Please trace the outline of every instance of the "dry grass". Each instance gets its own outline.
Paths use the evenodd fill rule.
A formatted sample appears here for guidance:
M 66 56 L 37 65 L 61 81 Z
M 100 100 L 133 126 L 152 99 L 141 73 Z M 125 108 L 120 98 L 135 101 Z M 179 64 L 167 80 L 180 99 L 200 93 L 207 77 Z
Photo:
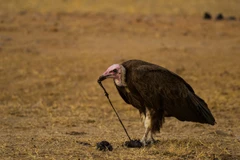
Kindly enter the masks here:
M 240 159 L 240 123 L 239 119 L 240 111 L 240 68 L 239 64 L 240 58 L 239 48 L 240 38 L 239 21 L 205 21 L 196 16 L 178 17 L 155 15 L 88 13 L 69 13 L 61 12 L 41 13 L 36 11 L 15 13 L 0 12 L 0 113 L 0 159 L 215 159 Z M 206 100 L 217 121 L 217 125 L 211 126 L 187 122 L 180 122 L 173 118 L 167 118 L 161 133 L 155 136 L 161 142 L 153 146 L 139 149 L 132 149 L 121 146 L 127 138 L 116 117 L 104 96 L 103 92 L 96 82 L 98 77 L 109 65 L 133 58 L 143 59 L 166 67 L 180 75 L 190 83 L 198 94 Z M 114 105 L 117 109 L 132 138 L 140 138 L 144 131 L 138 112 L 132 107 L 125 104 L 118 94 L 111 80 L 105 80 L 104 84 Z M 107 139 L 114 147 L 113 152 L 101 152 L 96 150 L 96 143 Z

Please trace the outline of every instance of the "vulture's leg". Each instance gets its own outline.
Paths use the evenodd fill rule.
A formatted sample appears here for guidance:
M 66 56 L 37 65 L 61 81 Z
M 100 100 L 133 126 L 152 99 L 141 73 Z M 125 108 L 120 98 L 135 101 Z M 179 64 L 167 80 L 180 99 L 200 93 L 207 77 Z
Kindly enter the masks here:
M 144 125 L 144 127 L 147 127 L 145 125 L 146 115 L 144 113 L 140 113 L 141 115 L 142 121 Z M 146 132 L 148 130 L 145 129 L 145 132 L 143 136 L 141 140 L 141 141 L 144 145 L 144 143 L 147 137 L 146 136 L 147 133 Z
M 153 135 L 152 131 L 150 131 L 147 139 L 147 143 L 150 144 L 154 144 L 156 142 L 154 138 L 153 139 Z
M 145 146 L 150 143 L 152 143 L 153 137 L 152 139 L 151 126 L 151 119 L 150 114 L 148 110 L 146 110 L 146 115 L 142 116 L 144 123 L 145 128 L 145 132 L 141 140 L 141 141 L 143 144 Z M 150 131 L 150 135 L 149 134 Z M 150 138 L 148 137 L 150 136 Z

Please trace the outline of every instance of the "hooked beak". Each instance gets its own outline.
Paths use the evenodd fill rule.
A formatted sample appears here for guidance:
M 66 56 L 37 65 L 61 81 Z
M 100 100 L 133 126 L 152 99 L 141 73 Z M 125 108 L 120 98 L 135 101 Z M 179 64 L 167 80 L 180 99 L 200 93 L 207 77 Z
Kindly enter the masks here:
M 99 83 L 107 78 L 107 76 L 101 75 L 98 80 L 98 84 Z

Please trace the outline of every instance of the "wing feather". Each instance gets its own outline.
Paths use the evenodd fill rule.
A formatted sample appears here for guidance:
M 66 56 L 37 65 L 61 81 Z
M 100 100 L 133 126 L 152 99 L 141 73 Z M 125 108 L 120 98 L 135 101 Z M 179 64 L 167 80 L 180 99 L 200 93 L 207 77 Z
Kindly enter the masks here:
M 131 74 L 134 84 L 132 84 L 138 91 L 141 96 L 144 100 L 147 107 L 156 109 L 157 110 L 162 110 L 166 111 L 169 115 L 173 116 L 183 121 L 192 121 L 204 123 L 214 124 L 215 121 L 206 103 L 194 93 L 194 91 L 190 85 L 177 75 L 162 67 L 152 64 L 145 64 L 147 65 L 142 65 L 132 70 Z

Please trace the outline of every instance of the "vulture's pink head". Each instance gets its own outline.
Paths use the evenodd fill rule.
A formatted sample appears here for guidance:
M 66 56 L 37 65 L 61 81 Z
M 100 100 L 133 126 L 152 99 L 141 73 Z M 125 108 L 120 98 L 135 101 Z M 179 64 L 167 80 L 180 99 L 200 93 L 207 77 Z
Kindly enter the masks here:
M 121 83 L 125 83 L 121 80 L 125 77 L 124 73 L 125 75 L 125 69 L 122 65 L 118 64 L 114 64 L 112 65 L 99 77 L 98 82 L 100 82 L 106 79 L 107 78 L 113 78 L 115 81 L 117 85 L 124 85 Z

